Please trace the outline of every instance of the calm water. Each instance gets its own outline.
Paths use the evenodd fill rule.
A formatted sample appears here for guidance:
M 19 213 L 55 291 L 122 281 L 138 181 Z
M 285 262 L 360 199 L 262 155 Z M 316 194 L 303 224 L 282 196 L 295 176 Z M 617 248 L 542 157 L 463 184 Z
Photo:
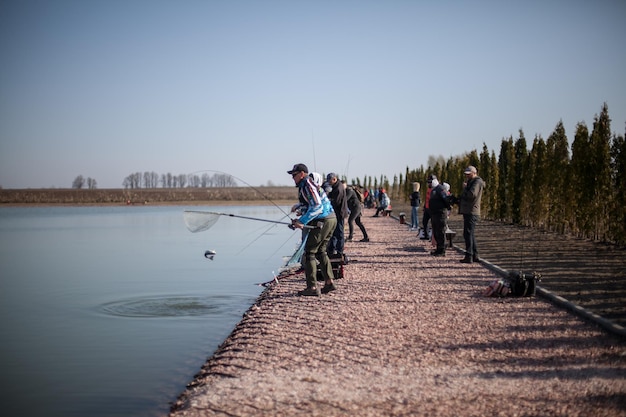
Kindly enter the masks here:
M 209 231 L 193 234 L 186 229 L 182 217 L 183 207 L 49 207 L 44 208 L 0 208 L 0 395 L 3 415 L 38 416 L 154 416 L 167 414 L 170 404 L 229 333 L 263 289 L 254 283 L 269 281 L 283 263 L 282 256 L 292 254 L 300 234 L 280 225 L 223 216 Z M 215 207 L 214 211 L 283 221 L 279 208 L 270 207 Z M 203 257 L 206 249 L 216 250 L 214 261 Z M 212 210 L 207 207 L 190 209 Z

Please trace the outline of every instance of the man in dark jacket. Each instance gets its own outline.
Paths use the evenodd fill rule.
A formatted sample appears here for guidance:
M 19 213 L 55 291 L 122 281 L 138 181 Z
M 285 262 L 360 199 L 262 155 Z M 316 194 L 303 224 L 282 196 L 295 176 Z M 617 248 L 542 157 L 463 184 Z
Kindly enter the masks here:
M 436 243 L 436 250 L 431 252 L 431 255 L 436 256 L 445 256 L 445 232 L 447 228 L 447 220 L 448 212 L 451 208 L 449 196 L 437 179 L 433 179 L 431 183 L 433 186 L 429 202 L 433 233 Z
M 335 173 L 328 173 L 327 178 L 328 186 L 332 187 L 328 195 L 337 218 L 337 225 L 328 245 L 328 255 L 331 256 L 343 255 L 345 240 L 344 228 L 345 226 L 345 220 L 348 216 L 348 210 L 345 189 Z
M 473 166 L 468 166 L 464 172 L 466 179 L 465 185 L 459 200 L 459 211 L 463 216 L 464 222 L 463 233 L 466 249 L 465 257 L 460 261 L 463 263 L 479 262 L 478 252 L 475 239 L 475 228 L 479 218 L 482 193 L 484 188 L 484 181 L 477 175 L 477 169 Z

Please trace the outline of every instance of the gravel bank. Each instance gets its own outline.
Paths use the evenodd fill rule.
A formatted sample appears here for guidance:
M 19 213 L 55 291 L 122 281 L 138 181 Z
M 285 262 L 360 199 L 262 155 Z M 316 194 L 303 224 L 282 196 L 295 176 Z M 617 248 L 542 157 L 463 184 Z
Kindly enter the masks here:
M 295 296 L 305 286 L 303 274 L 288 277 L 264 292 L 174 405 L 171 416 L 494 416 L 626 416 L 626 342 L 539 298 L 482 298 L 481 291 L 498 276 L 478 264 L 459 264 L 460 255 L 450 251 L 445 259 L 429 256 L 430 243 L 415 239 L 415 234 L 391 218 L 363 218 L 372 242 L 348 244 L 346 250 L 353 262 L 346 266 L 346 278 L 337 281 L 339 290 L 321 298 Z

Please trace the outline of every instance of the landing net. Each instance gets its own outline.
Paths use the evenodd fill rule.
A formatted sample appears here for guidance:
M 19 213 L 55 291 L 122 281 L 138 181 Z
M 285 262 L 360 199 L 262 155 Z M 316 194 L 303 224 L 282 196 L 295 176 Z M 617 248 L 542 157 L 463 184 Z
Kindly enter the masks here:
M 190 232 L 195 233 L 205 231 L 212 227 L 219 219 L 220 215 L 219 213 L 215 213 L 198 211 L 185 211 L 183 214 L 184 221 L 187 228 Z

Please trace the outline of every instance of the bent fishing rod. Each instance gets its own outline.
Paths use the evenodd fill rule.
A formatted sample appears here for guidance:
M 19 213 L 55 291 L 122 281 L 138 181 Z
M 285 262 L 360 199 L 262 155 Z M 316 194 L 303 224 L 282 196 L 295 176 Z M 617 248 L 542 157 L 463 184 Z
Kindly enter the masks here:
M 288 225 L 290 228 L 294 228 L 293 222 L 288 222 L 238 215 L 227 213 L 204 211 L 185 210 L 183 214 L 186 226 L 187 226 L 188 230 L 194 233 L 207 230 L 215 224 L 219 218 L 219 216 L 223 216 L 237 218 L 241 218 L 249 220 L 259 221 L 271 223 Z M 303 225 L 304 229 L 312 229 L 318 226 Z

